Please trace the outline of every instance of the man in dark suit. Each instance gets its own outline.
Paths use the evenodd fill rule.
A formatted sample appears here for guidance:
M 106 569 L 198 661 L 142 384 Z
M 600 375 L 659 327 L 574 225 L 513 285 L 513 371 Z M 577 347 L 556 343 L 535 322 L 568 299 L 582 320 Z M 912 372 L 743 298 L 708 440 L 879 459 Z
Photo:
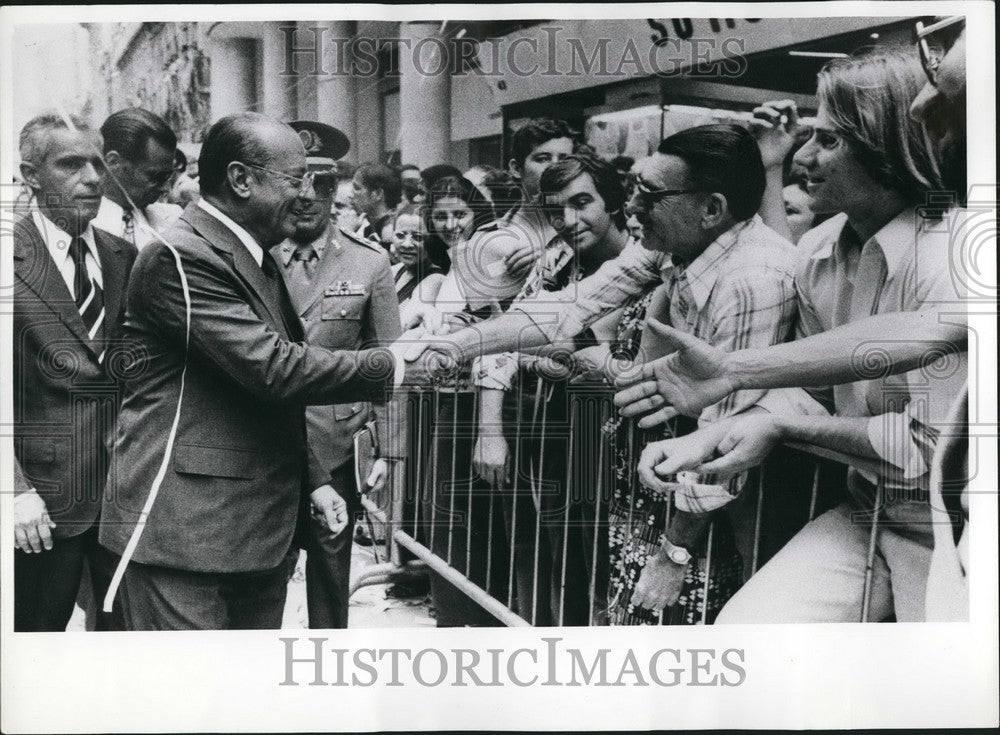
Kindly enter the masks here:
M 115 561 L 97 542 L 97 526 L 108 463 L 106 443 L 111 439 L 119 401 L 119 381 L 128 365 L 120 334 L 124 292 L 137 251 L 132 244 L 94 228 L 91 224 L 101 203 L 102 171 L 100 137 L 77 119 L 71 125 L 55 114 L 44 114 L 29 121 L 20 133 L 21 174 L 34 195 L 35 209 L 14 225 L 14 359 L 15 517 L 15 631 L 64 631 L 72 613 L 86 559 L 93 589 L 101 596 L 108 588 Z M 95 623 L 98 629 L 121 628 L 120 616 L 100 615 Z
M 294 236 L 274 249 L 293 304 L 302 321 L 307 343 L 334 349 L 355 349 L 395 341 L 400 335 L 399 309 L 388 259 L 383 249 L 365 239 L 345 232 L 332 223 L 330 213 L 337 182 L 336 161 L 349 151 L 349 140 L 335 127 L 312 121 L 290 122 L 306 146 L 308 170 L 314 172 L 316 199 L 304 208 Z M 347 628 L 352 541 L 356 518 L 362 510 L 354 467 L 353 436 L 374 418 L 381 446 L 388 450 L 375 463 L 366 482 L 374 495 L 383 488 L 388 472 L 387 459 L 399 459 L 399 451 L 391 448 L 401 446 L 400 408 L 396 403 L 356 401 L 328 406 L 310 406 L 306 411 L 308 438 L 317 471 L 333 477 L 331 484 L 348 504 L 348 522 L 344 532 L 334 535 L 317 518 L 310 521 L 305 539 L 307 599 L 310 629 Z
M 140 531 L 121 589 L 129 629 L 275 628 L 280 627 L 297 518 L 309 505 L 336 534 L 346 525 L 346 505 L 325 476 L 307 477 L 307 453 L 304 405 L 352 401 L 360 397 L 384 400 L 387 387 L 404 379 L 401 350 L 332 351 L 302 344 L 303 331 L 269 249 L 294 233 L 303 209 L 315 196 L 301 140 L 289 126 L 257 113 L 239 113 L 216 121 L 203 141 L 199 163 L 202 200 L 189 206 L 161 242 L 146 246 L 137 259 L 127 297 L 125 334 L 140 347 L 143 379 L 127 383 L 104 504 L 100 543 L 121 554 Z M 142 510 L 155 483 L 159 491 L 146 515 Z

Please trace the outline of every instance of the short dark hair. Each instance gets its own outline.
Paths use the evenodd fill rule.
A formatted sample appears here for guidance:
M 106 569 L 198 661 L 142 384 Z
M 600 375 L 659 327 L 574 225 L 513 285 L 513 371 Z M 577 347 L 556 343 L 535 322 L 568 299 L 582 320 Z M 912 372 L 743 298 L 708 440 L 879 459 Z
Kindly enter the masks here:
M 624 208 L 626 197 L 619 173 L 614 166 L 594 156 L 587 154 L 574 154 L 559 161 L 546 169 L 541 175 L 539 184 L 542 195 L 558 193 L 574 180 L 582 175 L 589 175 L 598 193 L 604 201 L 605 209 L 612 217 L 615 226 L 621 229 L 625 229 L 626 219 Z
M 425 185 L 428 190 L 434 187 L 438 180 L 447 177 L 462 177 L 462 173 L 460 169 L 449 164 L 434 164 L 422 170 L 421 175 Z
M 401 197 L 401 186 L 398 174 L 386 165 L 379 163 L 365 163 L 358 168 L 355 175 L 364 187 L 370 191 L 377 190 L 382 190 L 385 203 L 388 207 L 393 208 L 399 204 Z
M 531 151 L 547 141 L 562 138 L 567 138 L 575 142 L 576 136 L 565 121 L 548 118 L 534 118 L 528 120 L 514 132 L 511 141 L 511 155 L 518 167 L 523 167 L 525 161 Z
M 765 187 L 765 172 L 758 144 L 749 131 L 735 124 L 714 124 L 685 129 L 663 140 L 658 147 L 659 154 L 679 157 L 685 162 L 691 184 L 699 191 L 722 194 L 726 199 L 729 211 L 737 221 L 749 219 L 759 210 Z
M 101 126 L 105 154 L 111 151 L 116 151 L 130 162 L 143 158 L 148 140 L 153 140 L 165 148 L 172 151 L 176 150 L 177 144 L 176 135 L 162 118 L 145 109 L 136 107 L 120 110 L 110 115 Z
M 270 159 L 270 153 L 259 140 L 258 129 L 261 124 L 276 125 L 281 124 L 271 118 L 256 112 L 240 112 L 223 117 L 211 126 L 202 143 L 199 158 L 199 181 L 202 194 L 217 194 L 221 192 L 230 163 L 237 161 L 259 165 L 266 165 Z

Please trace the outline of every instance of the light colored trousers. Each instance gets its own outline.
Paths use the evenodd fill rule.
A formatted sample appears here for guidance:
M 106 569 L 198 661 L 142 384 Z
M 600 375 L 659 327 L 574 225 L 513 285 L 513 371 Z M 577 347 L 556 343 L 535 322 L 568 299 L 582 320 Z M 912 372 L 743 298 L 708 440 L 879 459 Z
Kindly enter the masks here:
M 715 624 L 757 623 L 860 622 L 864 584 L 871 529 L 870 522 L 857 516 L 858 511 L 844 503 L 809 523 L 741 588 L 719 614 Z M 933 543 L 928 502 L 895 500 L 884 508 L 876 545 L 868 621 L 877 622 L 895 613 L 898 622 L 919 622 L 925 620 L 925 596 Z

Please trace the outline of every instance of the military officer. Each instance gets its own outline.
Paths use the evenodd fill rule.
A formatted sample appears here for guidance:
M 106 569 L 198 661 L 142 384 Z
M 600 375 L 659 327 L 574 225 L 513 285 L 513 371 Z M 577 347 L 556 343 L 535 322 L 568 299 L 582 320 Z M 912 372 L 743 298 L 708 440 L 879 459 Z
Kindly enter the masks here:
M 337 184 L 337 162 L 351 146 L 344 133 L 331 126 L 310 120 L 289 123 L 299 134 L 306 149 L 309 170 L 315 172 L 315 198 L 300 219 L 295 235 L 274 249 L 293 304 L 303 324 L 306 342 L 329 348 L 352 349 L 379 344 L 387 346 L 401 335 L 398 306 L 388 256 L 377 244 L 343 231 L 332 223 L 330 213 Z M 402 453 L 392 449 L 401 430 L 395 403 L 372 405 L 362 401 L 356 403 L 307 407 L 307 432 L 314 462 L 322 463 L 324 472 L 333 474 L 333 487 L 347 502 L 350 509 L 348 527 L 335 536 L 319 520 L 310 518 L 301 539 L 306 549 L 306 578 L 309 625 L 313 629 L 347 628 L 351 549 L 355 522 L 361 510 L 354 464 L 354 435 L 374 418 L 384 455 Z M 380 491 L 390 470 L 385 458 L 376 461 L 365 483 Z

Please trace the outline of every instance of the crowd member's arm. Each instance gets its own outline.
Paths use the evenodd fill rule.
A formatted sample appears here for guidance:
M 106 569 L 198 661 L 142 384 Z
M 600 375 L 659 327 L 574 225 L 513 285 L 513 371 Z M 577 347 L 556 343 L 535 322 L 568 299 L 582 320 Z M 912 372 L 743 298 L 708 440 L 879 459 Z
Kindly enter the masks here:
M 662 478 L 685 470 L 729 476 L 737 474 L 760 464 L 781 443 L 797 443 L 819 447 L 856 458 L 861 468 L 883 472 L 890 468 L 906 478 L 926 474 L 927 468 L 907 429 L 901 434 L 894 432 L 883 433 L 879 427 L 910 420 L 908 414 L 888 414 L 872 417 L 841 417 L 814 415 L 778 415 L 756 408 L 748 412 L 705 427 L 684 437 L 651 443 L 643 451 L 638 467 L 639 479 L 650 488 L 666 491 L 670 487 Z
M 571 344 L 574 337 L 605 314 L 620 307 L 631 298 L 642 293 L 648 285 L 660 278 L 662 256 L 633 243 L 626 247 L 618 257 L 603 264 L 596 273 L 557 292 L 546 292 L 543 297 L 517 303 L 504 315 L 478 323 L 471 327 L 452 332 L 439 339 L 427 341 L 427 347 L 446 354 L 460 362 L 469 361 L 478 355 L 528 349 L 549 344 Z
M 755 109 L 754 114 L 759 122 L 755 123 L 752 128 L 760 148 L 765 170 L 765 189 L 759 213 L 765 224 L 787 239 L 792 241 L 792 234 L 785 211 L 783 191 L 784 185 L 784 162 L 794 143 L 792 132 L 797 126 L 797 108 L 793 100 L 781 100 L 767 103 Z
M 727 353 L 701 340 L 664 325 L 651 325 L 674 350 L 666 356 L 619 377 L 615 402 L 625 416 L 636 416 L 652 412 L 657 414 L 643 418 L 641 425 L 654 425 L 678 413 L 693 416 L 734 391 L 748 389 L 823 386 L 853 382 L 877 375 L 901 373 L 917 368 L 932 356 L 964 351 L 967 347 L 968 329 L 963 317 L 949 312 L 945 322 L 941 310 L 925 309 L 918 311 L 880 314 L 785 344 Z M 906 340 L 886 339 L 886 335 L 908 335 Z

